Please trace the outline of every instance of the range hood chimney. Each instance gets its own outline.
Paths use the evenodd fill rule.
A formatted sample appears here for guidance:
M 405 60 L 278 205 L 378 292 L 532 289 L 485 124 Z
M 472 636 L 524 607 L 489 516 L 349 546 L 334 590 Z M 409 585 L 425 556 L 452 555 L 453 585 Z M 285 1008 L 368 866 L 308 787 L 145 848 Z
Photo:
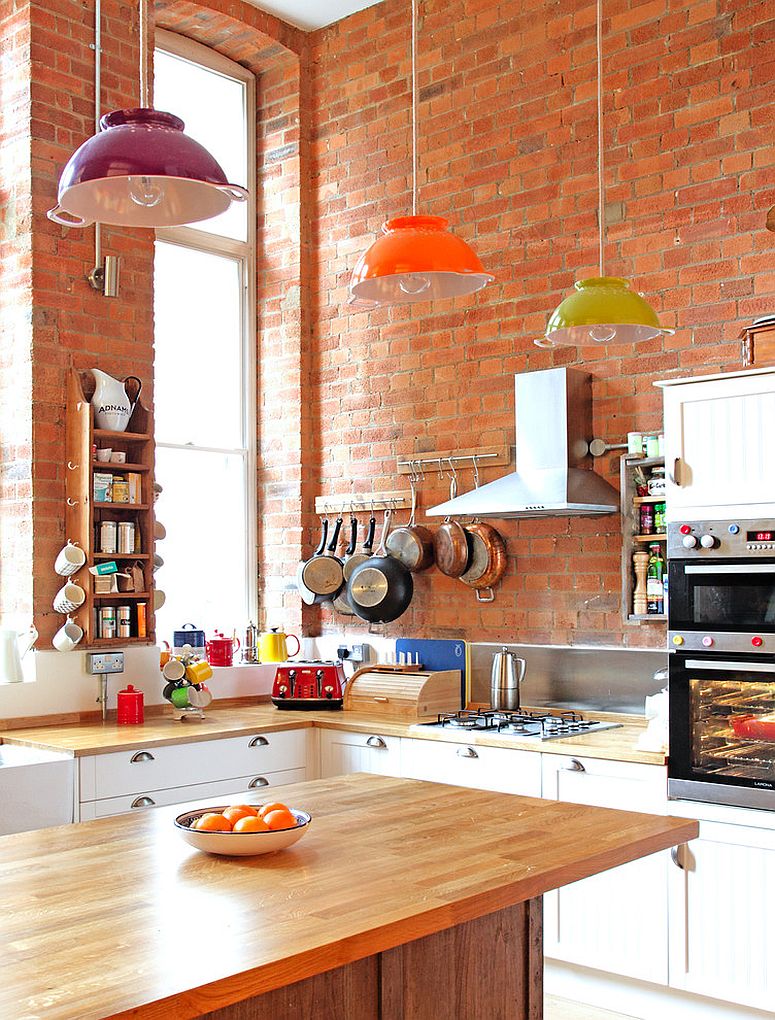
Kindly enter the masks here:
M 591 375 L 577 369 L 563 367 L 515 375 L 516 428 L 516 471 L 506 476 L 429 509 L 427 516 L 461 515 L 495 519 L 568 516 L 591 516 L 619 512 L 619 497 L 617 491 L 589 467 L 588 442 L 591 437 Z

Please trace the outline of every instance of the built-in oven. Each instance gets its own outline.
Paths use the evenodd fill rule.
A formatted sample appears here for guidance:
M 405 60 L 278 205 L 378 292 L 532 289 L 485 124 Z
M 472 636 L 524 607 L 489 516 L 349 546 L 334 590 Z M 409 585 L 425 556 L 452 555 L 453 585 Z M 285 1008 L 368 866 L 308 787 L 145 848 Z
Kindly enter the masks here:
M 775 520 L 674 522 L 668 526 L 668 608 L 670 736 L 668 778 L 669 797 L 764 808 L 775 808 Z

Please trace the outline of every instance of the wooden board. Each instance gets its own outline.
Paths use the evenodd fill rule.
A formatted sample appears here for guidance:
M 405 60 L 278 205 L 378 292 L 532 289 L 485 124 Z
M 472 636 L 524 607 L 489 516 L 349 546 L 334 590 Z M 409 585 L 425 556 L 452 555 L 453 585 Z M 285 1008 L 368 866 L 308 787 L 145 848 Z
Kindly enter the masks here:
M 283 800 L 312 814 L 310 832 L 296 846 L 275 855 L 235 859 L 206 856 L 184 843 L 171 824 L 182 805 L 0 838 L 0 900 L 3 904 L 3 981 L 0 985 L 0 1017 L 38 1015 L 43 1001 L 46 1020 L 115 1016 L 182 1020 L 247 999 L 533 899 L 552 889 L 697 837 L 697 821 L 596 808 L 373 775 L 357 774 L 284 787 Z

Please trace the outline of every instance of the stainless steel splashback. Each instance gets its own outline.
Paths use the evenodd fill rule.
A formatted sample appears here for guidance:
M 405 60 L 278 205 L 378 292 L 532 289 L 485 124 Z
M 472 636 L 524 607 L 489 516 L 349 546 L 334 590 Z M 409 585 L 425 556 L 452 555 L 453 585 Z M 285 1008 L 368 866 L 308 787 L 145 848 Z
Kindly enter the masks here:
M 668 663 L 668 651 L 600 647 L 526 645 L 506 643 L 505 647 L 527 661 L 527 670 L 521 693 L 522 706 L 577 708 L 581 710 L 614 712 L 643 715 L 645 697 L 658 692 L 665 685 L 664 681 L 654 681 L 653 674 Z M 490 704 L 490 680 L 493 655 L 504 647 L 503 643 L 475 643 L 470 646 L 471 662 L 471 702 Z

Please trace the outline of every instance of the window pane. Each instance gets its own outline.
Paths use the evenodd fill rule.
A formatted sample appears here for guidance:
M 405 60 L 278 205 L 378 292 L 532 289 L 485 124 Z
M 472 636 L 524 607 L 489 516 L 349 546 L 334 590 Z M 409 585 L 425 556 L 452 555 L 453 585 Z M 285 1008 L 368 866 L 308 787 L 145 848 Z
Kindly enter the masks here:
M 157 640 L 167 639 L 172 644 L 172 631 L 189 621 L 205 629 L 209 637 L 216 628 L 229 635 L 236 628 L 239 635 L 248 622 L 246 529 L 244 487 L 245 465 L 240 454 L 220 454 L 156 447 L 156 477 L 163 489 L 156 504 L 156 516 L 165 525 L 167 536 L 158 548 L 165 562 L 155 576 L 156 586 L 166 592 L 166 602 L 156 615 Z
M 242 427 L 243 376 L 242 370 L 241 277 L 239 260 L 157 241 L 155 264 L 155 397 L 156 435 L 159 442 L 217 447 L 240 448 L 244 446 Z
M 205 147 L 221 165 L 229 182 L 248 187 L 247 164 L 246 88 L 244 83 L 200 65 L 157 49 L 155 53 L 154 78 L 154 105 L 157 109 L 173 113 L 184 120 L 186 133 Z M 194 224 L 197 228 L 240 240 L 247 240 L 247 203 L 233 203 L 226 212 L 217 217 Z

